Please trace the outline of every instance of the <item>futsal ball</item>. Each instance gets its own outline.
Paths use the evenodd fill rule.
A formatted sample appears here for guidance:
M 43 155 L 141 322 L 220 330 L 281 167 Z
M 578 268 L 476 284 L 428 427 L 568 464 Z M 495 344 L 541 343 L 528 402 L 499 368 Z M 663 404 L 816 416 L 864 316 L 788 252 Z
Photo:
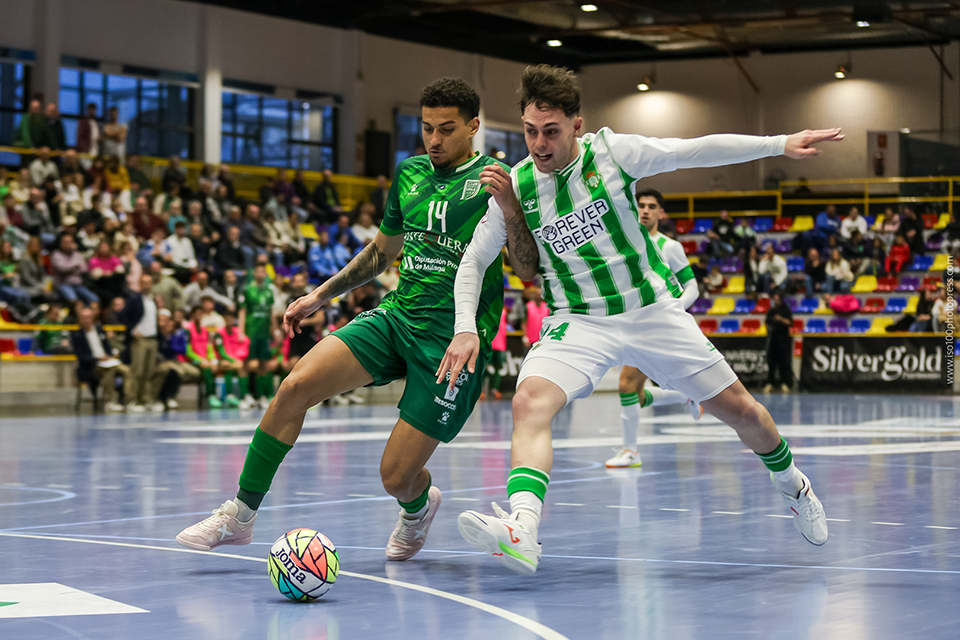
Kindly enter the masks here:
M 325 535 L 314 530 L 303 528 L 292 530 L 279 538 L 272 547 L 268 561 L 268 572 L 272 582 L 282 595 L 294 601 L 307 602 L 316 600 L 325 594 L 332 586 L 337 578 L 339 570 L 339 560 L 335 546 Z

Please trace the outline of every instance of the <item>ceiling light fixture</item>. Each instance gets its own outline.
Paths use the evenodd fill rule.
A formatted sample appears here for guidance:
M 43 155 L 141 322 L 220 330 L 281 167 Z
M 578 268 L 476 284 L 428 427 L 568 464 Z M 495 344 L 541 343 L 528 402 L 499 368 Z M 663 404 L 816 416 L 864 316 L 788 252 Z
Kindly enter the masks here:
M 586 12 L 593 12 L 598 10 L 597 6 L 593 4 L 584 4 L 580 6 L 581 11 Z
M 865 28 L 870 26 L 870 25 L 869 21 L 861 20 L 856 22 L 856 26 L 860 28 Z
M 834 74 L 836 79 L 844 79 L 850 74 L 851 70 L 851 65 L 839 64 Z
M 655 79 L 649 76 L 645 76 L 642 80 L 637 86 L 637 89 L 642 92 L 650 90 L 655 81 Z
M 550 47 L 559 47 L 563 44 L 561 40 L 555 39 L 551 39 L 546 42 L 546 44 Z

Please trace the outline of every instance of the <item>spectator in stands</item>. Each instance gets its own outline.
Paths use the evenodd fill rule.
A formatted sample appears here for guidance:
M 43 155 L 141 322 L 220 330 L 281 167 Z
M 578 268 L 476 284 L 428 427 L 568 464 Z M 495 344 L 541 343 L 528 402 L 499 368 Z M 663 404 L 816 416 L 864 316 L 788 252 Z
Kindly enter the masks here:
M 65 133 L 58 108 L 55 103 L 49 103 L 46 108 L 46 115 L 51 137 L 51 148 L 55 150 L 63 150 L 67 148 Z
M 960 222 L 956 211 L 951 214 L 950 220 L 945 229 L 945 239 L 941 247 L 941 252 L 953 255 L 960 253 Z
M 376 179 L 376 188 L 369 194 L 369 202 L 374 208 L 373 214 L 376 220 L 382 220 L 385 206 L 387 200 L 389 189 L 387 178 L 383 175 L 378 175 Z
M 379 230 L 374 223 L 373 216 L 375 213 L 373 204 L 366 203 L 361 206 L 357 222 L 350 228 L 355 238 L 364 246 L 365 246 L 374 240 Z
M 97 117 L 97 105 L 94 103 L 88 103 L 86 116 L 80 119 L 77 128 L 77 141 L 76 148 L 79 153 L 88 154 L 95 156 L 100 156 L 100 141 L 102 137 L 99 123 Z
M 61 217 L 68 215 L 78 216 L 84 209 L 82 194 L 83 180 L 82 175 L 78 173 L 72 173 L 61 178 L 62 189 L 61 208 Z
M 226 326 L 225 318 L 216 310 L 216 303 L 213 297 L 213 293 L 212 289 L 209 293 L 205 293 L 201 298 L 200 306 L 202 311 L 201 322 L 202 326 L 212 332 L 222 328 Z
M 44 200 L 47 205 L 47 209 L 50 214 L 52 223 L 56 226 L 60 226 L 61 222 L 61 205 L 63 201 L 63 197 L 56 180 L 53 176 L 47 176 L 42 186 L 40 187 L 44 194 Z
M 260 187 L 259 192 L 259 201 L 261 205 L 265 205 L 275 195 L 274 190 L 275 178 L 270 175 Z
M 227 227 L 226 237 L 222 240 L 217 249 L 216 256 L 217 266 L 221 273 L 229 271 L 242 271 L 250 266 L 252 267 L 253 258 L 252 253 L 249 257 L 249 266 L 248 259 L 240 240 L 241 231 L 239 226 L 231 225 Z
M 171 212 L 175 205 L 182 212 L 182 198 L 180 197 L 181 187 L 179 183 L 171 182 L 168 189 L 164 189 L 163 193 L 153 200 L 153 210 L 155 214 L 159 215 L 165 212 Z
M 126 169 L 130 184 L 131 193 L 135 197 L 148 190 L 152 192 L 152 184 L 149 178 L 140 166 L 140 156 L 137 154 L 129 154 L 126 160 Z
M 223 273 L 223 278 L 222 283 L 214 284 L 214 290 L 220 295 L 222 299 L 228 300 L 235 308 L 243 287 L 239 285 L 237 272 L 229 270 Z M 225 305 L 228 310 L 231 308 L 230 305 Z
M 15 146 L 33 149 L 53 146 L 53 140 L 47 119 L 42 110 L 42 102 L 35 99 L 30 101 L 27 114 L 23 116 L 15 134 L 13 144 Z
M 78 252 L 74 236 L 65 233 L 60 239 L 59 247 L 51 256 L 51 266 L 53 274 L 54 289 L 62 299 L 71 304 L 75 303 L 78 299 L 82 299 L 84 303 L 99 302 L 98 296 L 83 285 L 83 276 L 87 271 L 87 260 Z
M 179 404 L 176 400 L 181 384 L 197 382 L 201 378 L 200 370 L 186 360 L 186 353 L 188 341 L 188 333 L 176 323 L 169 309 L 160 309 L 158 313 L 159 322 L 158 349 L 160 360 L 157 366 L 164 381 L 163 387 L 158 394 L 158 398 L 171 410 L 178 408 Z
M 25 249 L 21 257 L 18 267 L 20 278 L 20 288 L 30 295 L 31 301 L 35 304 L 47 302 L 51 300 L 46 288 L 47 278 L 43 262 L 42 246 L 39 237 L 33 236 L 27 241 Z
M 946 293 L 946 288 L 942 283 L 938 283 L 936 294 L 936 299 L 931 311 L 931 322 L 933 331 L 940 333 L 945 332 L 949 326 L 953 332 L 955 325 L 954 317 L 956 312 L 956 304 L 955 300 L 952 296 L 948 299 Z
M 18 180 L 10 185 L 10 192 L 14 197 L 17 204 L 25 204 L 29 199 L 32 188 L 32 182 L 29 169 L 25 167 L 21 169 L 18 176 Z
M 756 233 L 752 227 L 749 218 L 743 216 L 734 229 L 734 235 L 736 239 L 737 247 L 739 249 L 748 251 L 756 246 L 757 238 Z
M 126 209 L 122 197 L 118 195 L 109 199 L 110 204 L 109 208 L 104 213 L 106 220 L 111 220 L 117 223 L 125 222 L 127 219 Z
M 834 205 L 827 205 L 826 209 L 817 216 L 814 231 L 814 239 L 816 244 L 816 248 L 821 249 L 827 246 L 828 238 L 839 233 L 840 233 L 841 221 Z
M 832 250 L 830 259 L 826 263 L 825 268 L 826 278 L 823 285 L 823 291 L 827 294 L 845 294 L 849 292 L 854 280 L 854 275 L 849 264 L 842 256 L 840 249 L 835 249 Z
M 20 207 L 17 203 L 13 193 L 8 191 L 3 197 L 0 217 L 9 227 L 24 230 L 25 226 Z
M 229 309 L 235 308 L 235 300 L 222 295 L 210 286 L 210 278 L 207 272 L 202 270 L 197 273 L 193 282 L 186 286 L 183 290 L 181 306 L 184 310 L 189 310 L 201 304 L 204 297 L 209 297 L 212 301 Z
M 89 259 L 88 267 L 91 280 L 91 286 L 101 300 L 111 300 L 115 298 L 124 296 L 125 282 L 125 270 L 120 258 L 113 253 L 110 243 L 103 238 L 97 245 L 95 255 Z
M 143 274 L 140 283 L 140 292 L 132 294 L 127 298 L 122 320 L 126 327 L 125 342 L 130 374 L 126 379 L 125 392 L 128 411 L 135 413 L 141 413 L 148 409 L 157 412 L 163 411 L 163 404 L 158 402 L 153 393 L 156 366 L 158 357 L 158 306 L 152 291 L 153 279 L 150 274 Z
M 886 249 L 892 248 L 896 235 L 899 231 L 901 219 L 900 215 L 888 206 L 884 215 L 883 223 L 880 227 L 880 234 L 879 236 L 882 240 Z
M 102 155 L 108 158 L 117 157 L 121 162 L 125 161 L 126 148 L 127 126 L 119 121 L 119 110 L 115 105 L 108 110 L 108 118 L 103 127 L 103 137 L 101 145 L 101 151 Z
M 734 223 L 727 210 L 720 211 L 720 218 L 716 220 L 712 229 L 707 230 L 707 235 L 709 242 L 707 248 L 707 252 L 710 256 L 719 258 L 732 255 L 734 251 L 733 243 L 735 239 L 734 230 Z
M 284 261 L 287 266 L 291 266 L 297 263 L 303 262 L 306 258 L 307 246 L 307 242 L 300 230 L 300 220 L 296 212 L 291 210 L 285 223 L 281 222 L 283 226 L 283 232 L 289 239 L 288 247 L 284 252 Z
M 217 178 L 221 185 L 227 186 L 227 199 L 232 202 L 236 200 L 236 196 L 232 173 L 228 165 L 226 164 L 221 164 Z
M 773 245 L 768 243 L 763 256 L 759 262 L 757 273 L 760 280 L 761 291 L 769 294 L 772 290 L 781 288 L 787 279 L 788 275 L 787 263 L 783 257 L 776 254 Z
M 356 255 L 363 248 L 363 244 L 354 234 L 351 228 L 349 215 L 345 213 L 341 213 L 338 217 L 336 225 L 330 226 L 328 230 L 331 238 L 339 240 L 341 235 L 346 234 L 348 239 L 347 245 L 352 255 Z
M 30 294 L 23 290 L 19 285 L 18 262 L 14 256 L 12 244 L 6 240 L 0 240 L 0 302 L 5 302 L 18 321 L 28 323 L 32 314 Z
M 321 283 L 327 280 L 338 272 L 334 252 L 329 242 L 329 233 L 324 229 L 319 232 L 319 239 L 310 249 L 308 255 L 308 265 L 311 276 L 319 278 Z
M 131 190 L 131 180 L 127 168 L 121 164 L 119 157 L 113 156 L 108 159 L 104 172 L 104 175 L 108 188 L 116 198 L 120 193 Z
M 68 176 L 77 175 L 82 178 L 82 182 L 77 184 L 78 188 L 82 191 L 88 184 L 92 183 L 92 176 L 83 166 L 77 155 L 77 151 L 73 148 L 68 148 L 64 153 L 61 160 L 60 174 L 62 179 Z
M 137 236 L 144 239 L 150 239 L 156 230 L 165 231 L 166 225 L 160 216 L 155 214 L 151 211 L 146 197 L 141 196 L 136 198 L 133 210 L 129 217 L 132 222 L 134 228 Z
M 0 200 L 6 197 L 6 196 L 9 191 L 9 184 L 10 178 L 9 173 L 7 167 L 0 165 Z
M 826 279 L 826 270 L 824 261 L 820 257 L 819 250 L 811 248 L 808 252 L 804 267 L 806 295 L 813 296 L 816 292 L 820 292 Z
M 885 269 L 888 274 L 895 275 L 899 274 L 902 270 L 905 264 L 908 264 L 911 258 L 911 254 L 910 247 L 903 235 L 897 233 L 893 245 L 890 249 L 885 261 Z
M 269 234 L 269 245 L 274 256 L 275 264 L 282 265 L 284 255 L 290 248 L 291 239 L 286 232 L 288 226 L 285 218 L 281 221 L 277 220 L 269 210 L 265 210 L 264 213 L 266 228 Z
M 192 200 L 188 202 L 186 218 L 188 229 L 193 237 L 192 225 L 198 225 L 201 229 L 201 236 L 205 237 L 206 242 L 215 242 L 219 240 L 219 235 L 217 226 L 205 211 L 201 200 Z
M 84 217 L 84 224 L 76 235 L 78 250 L 85 258 L 89 259 L 94 255 L 102 238 L 96 230 L 98 222 L 90 217 Z
M 31 162 L 29 166 L 31 181 L 34 187 L 42 187 L 49 176 L 55 180 L 59 180 L 60 175 L 56 164 L 51 158 L 51 151 L 50 147 L 45 146 L 40 148 L 38 156 Z
M 209 192 L 214 192 L 219 183 L 216 174 L 216 170 L 214 166 L 210 164 L 204 164 L 198 179 L 198 185 L 201 191 L 203 191 L 205 186 L 209 188 Z
M 199 266 L 195 252 L 193 243 L 186 233 L 186 224 L 182 221 L 176 221 L 174 228 L 174 234 L 166 238 L 161 245 L 161 254 L 167 266 L 174 270 L 174 275 L 181 284 L 187 284 L 198 270 Z
M 182 223 L 186 226 L 188 223 L 187 217 L 182 213 L 182 202 L 178 199 L 170 204 L 170 209 L 164 214 L 161 215 L 166 221 L 167 233 L 175 233 L 175 228 L 177 223 Z
M 334 255 L 334 259 L 338 270 L 344 268 L 348 262 L 349 263 L 353 256 L 349 246 L 349 239 L 346 233 L 341 233 L 337 239 L 337 243 L 333 245 Z
M 863 275 L 870 269 L 871 257 L 872 241 L 867 241 L 859 229 L 854 229 L 848 241 L 844 244 L 842 253 L 849 263 L 851 270 L 855 276 Z
M 205 269 L 213 266 L 210 257 L 212 247 L 209 236 L 205 234 L 204 227 L 199 223 L 190 223 L 190 240 L 193 244 L 194 254 L 200 267 Z
M 709 275 L 705 278 L 704 283 L 709 294 L 717 294 L 721 292 L 726 285 L 726 281 L 721 272 L 718 264 L 711 267 Z
M 766 323 L 768 334 L 767 361 L 768 365 L 768 374 L 767 383 L 763 389 L 763 393 L 767 394 L 771 392 L 779 374 L 780 387 L 783 393 L 789 393 L 793 386 L 792 355 L 793 357 L 793 340 L 790 334 L 793 324 L 793 316 L 790 307 L 784 301 L 780 289 L 774 289 L 771 294 L 771 305 L 766 317 Z
M 913 255 L 924 255 L 926 251 L 924 239 L 924 223 L 921 216 L 916 213 L 912 207 L 905 207 L 903 215 L 898 233 L 904 237 Z
M 331 224 L 342 211 L 340 198 L 336 188 L 332 181 L 333 172 L 328 169 L 323 172 L 323 179 L 316 187 L 311 197 L 311 209 L 320 224 Z
M 166 193 L 171 192 L 172 185 L 176 184 L 179 188 L 177 195 L 185 191 L 186 181 L 186 175 L 180 164 L 180 158 L 177 156 L 171 156 L 169 159 L 169 164 L 162 177 L 161 184 L 162 191 Z
M 751 245 L 748 250 L 741 249 L 738 255 L 743 262 L 744 290 L 748 296 L 755 297 L 756 292 L 760 290 L 761 284 L 761 278 L 759 272 L 759 267 L 760 257 L 756 245 Z
M 310 193 L 306 184 L 303 170 L 296 170 L 294 178 L 291 184 L 295 197 L 302 203 L 306 203 L 309 199 Z
M 225 212 L 222 211 L 215 195 L 215 190 L 212 181 L 203 181 L 200 186 L 200 195 L 197 201 L 201 207 L 201 215 L 206 233 L 211 234 L 220 230 L 223 221 L 226 217 Z
M 287 181 L 287 174 L 286 169 L 280 168 L 277 171 L 276 178 L 273 185 L 273 191 L 276 196 L 282 194 L 284 197 L 284 202 L 291 203 L 297 194 L 292 184 Z
M 850 240 L 854 231 L 859 231 L 862 236 L 866 236 L 867 232 L 867 223 L 865 218 L 861 216 L 858 208 L 854 206 L 850 208 L 848 216 L 843 220 L 840 229 L 840 234 L 844 240 Z
M 149 272 L 153 279 L 153 292 L 164 308 L 174 312 L 182 308 L 183 287 L 176 279 L 169 275 L 165 274 L 161 263 L 157 261 L 150 262 Z
M 77 377 L 79 381 L 86 383 L 94 394 L 101 383 L 104 387 L 105 410 L 110 412 L 123 410 L 123 406 L 117 403 L 117 378 L 130 382 L 129 368 L 117 359 L 104 329 L 96 320 L 95 311 L 85 306 L 78 314 L 79 329 L 71 333 L 72 347 L 78 361 Z
M 46 355 L 65 355 L 73 353 L 70 333 L 62 330 L 40 329 L 34 336 L 31 346 L 31 351 L 37 354 Z M 48 305 L 38 324 L 43 325 L 61 325 L 62 308 L 58 303 L 54 302 Z
M 266 251 L 270 242 L 270 230 L 261 214 L 260 208 L 255 204 L 251 203 L 247 205 L 246 214 L 246 218 L 251 225 L 250 241 L 259 254 Z
M 921 293 L 916 312 L 916 319 L 910 327 L 910 332 L 928 332 L 933 331 L 933 310 L 938 298 L 938 294 L 937 290 L 928 290 Z
M 288 201 L 286 195 L 286 191 L 281 191 L 274 194 L 267 202 L 264 207 L 264 214 L 272 214 L 274 221 L 287 220 L 290 209 L 288 205 Z
M 140 277 L 145 270 L 142 264 L 137 258 L 136 240 L 132 239 L 127 242 L 117 242 L 116 239 L 122 236 L 118 233 L 115 237 L 115 241 L 113 245 L 115 254 L 120 258 L 127 274 L 126 279 L 126 286 L 129 291 L 134 292 L 139 290 Z

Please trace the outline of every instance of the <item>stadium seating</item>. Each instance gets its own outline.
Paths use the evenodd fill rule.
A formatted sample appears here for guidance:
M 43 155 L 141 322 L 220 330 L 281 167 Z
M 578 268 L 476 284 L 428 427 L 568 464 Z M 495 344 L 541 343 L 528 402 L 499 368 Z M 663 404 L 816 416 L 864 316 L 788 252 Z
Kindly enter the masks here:
M 787 258 L 787 264 L 788 272 L 800 272 L 804 271 L 805 265 L 804 258 L 797 256 L 792 256 Z
M 772 231 L 777 232 L 788 232 L 793 224 L 793 217 L 781 217 L 776 220 L 773 224 Z
M 741 273 L 743 270 L 743 261 L 738 258 L 725 258 L 721 260 L 720 269 L 722 273 Z
M 792 225 L 789 230 L 791 233 L 800 233 L 814 229 L 814 220 L 812 216 L 797 216 L 794 220 Z
M 17 352 L 17 345 L 15 340 L 6 338 L 0 338 L 0 353 L 12 353 Z
M 948 254 L 938 254 L 933 260 L 929 270 L 934 271 L 942 271 L 946 270 L 948 266 L 949 258 Z
M 950 213 L 941 213 L 939 218 L 934 228 L 939 230 L 946 228 L 950 221 Z
M 676 230 L 678 235 L 682 235 L 690 233 L 694 225 L 694 221 L 691 219 L 680 219 L 676 221 Z
M 803 298 L 800 302 L 797 311 L 795 312 L 803 314 L 810 314 L 815 313 L 820 304 L 820 300 L 817 298 Z
M 762 217 L 754 220 L 753 224 L 753 228 L 756 233 L 762 233 L 770 231 L 773 225 L 773 219 L 768 217 Z
M 695 241 L 689 240 L 687 241 L 683 241 L 681 244 L 686 255 L 696 253 L 698 250 L 698 243 Z
M 936 290 L 937 286 L 941 279 L 936 276 L 926 276 L 923 281 L 919 289 L 925 291 L 930 290 Z
M 935 259 L 931 256 L 921 256 L 917 255 L 914 259 L 911 265 L 907 270 L 914 271 L 925 271 L 929 269 L 933 266 Z
M 876 276 L 866 275 L 859 276 L 851 290 L 851 293 L 869 293 L 875 291 L 878 285 L 878 280 Z
M 737 299 L 733 312 L 735 314 L 748 314 L 752 312 L 755 306 L 755 302 L 747 298 Z
M 826 322 L 824 319 L 810 319 L 806 324 L 804 332 L 807 333 L 825 333 L 827 329 Z
M 713 219 L 704 218 L 702 219 L 697 219 L 694 224 L 692 231 L 692 233 L 705 233 L 713 228 Z
M 785 300 L 793 313 L 798 313 L 800 303 L 798 298 L 789 297 L 785 299 Z
M 878 317 L 873 320 L 870 328 L 867 333 L 873 335 L 881 334 L 881 335 L 886 333 L 885 328 L 894 323 L 896 319 L 889 317 Z
M 705 333 L 716 333 L 718 328 L 718 321 L 715 319 L 704 319 L 699 322 L 700 329 Z
M 765 314 L 769 311 L 771 302 L 769 298 L 759 298 L 757 302 L 753 309 L 752 313 L 757 314 Z
M 899 285 L 898 280 L 896 276 L 879 277 L 877 285 L 876 291 L 881 292 L 891 292 L 896 290 Z
M 794 319 L 793 326 L 791 332 L 794 335 L 803 333 L 805 327 L 803 319 Z
M 874 224 L 875 220 L 875 216 L 863 216 L 866 223 L 868 229 L 872 228 Z
M 754 318 L 752 319 L 744 319 L 741 325 L 740 331 L 746 333 L 757 333 L 761 331 L 763 325 L 759 319 Z
M 739 320 L 735 319 L 723 319 L 720 324 L 717 333 L 737 333 L 740 329 L 740 325 Z
M 707 313 L 713 305 L 713 300 L 706 298 L 698 298 L 690 307 L 688 311 L 693 314 L 697 315 Z
M 918 277 L 904 276 L 901 280 L 899 286 L 899 290 L 904 291 L 913 291 L 917 290 L 920 286 L 920 278 Z
M 828 332 L 833 333 L 847 333 L 849 330 L 849 325 L 847 319 L 843 318 L 833 318 L 829 323 L 828 328 Z
M 707 313 L 711 315 L 727 315 L 732 313 L 735 306 L 735 301 L 731 298 L 717 298 L 713 305 Z
M 871 325 L 871 321 L 867 319 L 855 319 L 851 321 L 849 331 L 851 333 L 865 333 L 869 330 Z
M 935 214 L 923 214 L 922 217 L 924 224 L 925 229 L 934 229 L 938 221 L 938 216 Z
M 935 253 L 939 252 L 943 244 L 942 238 L 939 239 L 934 236 L 925 243 L 926 250 L 930 252 Z
M 742 294 L 745 290 L 745 277 L 741 275 L 734 275 L 729 278 L 727 285 L 723 290 L 723 293 L 728 294 Z
M 880 231 L 885 219 L 885 214 L 881 214 L 876 217 L 875 223 L 870 228 L 875 231 Z
M 832 315 L 833 311 L 824 299 L 820 298 L 819 303 L 814 313 L 818 315 Z
M 884 298 L 876 297 L 878 298 L 868 298 L 865 302 L 861 310 L 864 313 L 882 313 L 886 305 L 886 302 Z
M 899 314 L 903 312 L 907 305 L 907 298 L 897 297 L 888 299 L 884 312 L 887 313 L 894 313 Z
M 920 298 L 919 294 L 910 297 L 904 310 L 904 314 L 916 314 Z

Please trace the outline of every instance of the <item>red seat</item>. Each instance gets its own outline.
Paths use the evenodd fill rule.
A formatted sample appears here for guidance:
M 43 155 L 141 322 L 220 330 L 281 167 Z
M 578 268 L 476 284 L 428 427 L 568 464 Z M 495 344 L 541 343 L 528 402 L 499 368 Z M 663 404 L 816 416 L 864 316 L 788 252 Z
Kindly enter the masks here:
M 760 330 L 761 326 L 761 321 L 758 319 L 752 318 L 754 319 L 746 319 L 742 322 L 741 327 L 741 332 L 746 333 L 755 333 Z
M 926 276 L 923 281 L 920 287 L 920 290 L 926 291 L 928 290 L 933 291 L 937 289 L 937 285 L 941 280 L 938 276 Z
M 14 339 L 4 338 L 0 338 L 0 353 L 12 353 L 17 351 L 16 341 Z
M 800 340 L 794 340 L 794 357 L 802 357 L 802 352 L 803 342 Z
M 699 325 L 701 329 L 705 333 L 715 333 L 718 328 L 718 321 L 715 319 L 704 319 L 700 321 Z
M 875 291 L 888 292 L 895 291 L 899 285 L 898 277 L 894 276 L 880 277 Z
M 686 234 L 690 233 L 691 229 L 693 228 L 694 222 L 692 219 L 679 219 L 676 223 L 676 230 L 678 235 Z
M 929 229 L 933 229 L 936 225 L 938 221 L 938 216 L 935 214 L 924 214 L 922 217 L 924 224 L 924 228 Z
M 791 333 L 792 334 L 802 334 L 804 331 L 804 321 L 801 319 L 795 319 L 793 323 L 793 327 Z
M 883 298 L 868 298 L 865 302 L 861 312 L 866 313 L 879 313 L 883 311 L 886 305 L 886 300 Z
M 789 231 L 793 224 L 793 217 L 781 217 L 776 220 L 773 225 L 772 231 L 778 232 L 782 232 Z
M 765 314 L 769 311 L 770 307 L 770 298 L 759 298 L 757 302 L 752 313 L 757 314 Z
M 681 243 L 685 254 L 693 254 L 697 252 L 698 248 L 698 242 L 690 240 L 688 241 L 684 241 Z

